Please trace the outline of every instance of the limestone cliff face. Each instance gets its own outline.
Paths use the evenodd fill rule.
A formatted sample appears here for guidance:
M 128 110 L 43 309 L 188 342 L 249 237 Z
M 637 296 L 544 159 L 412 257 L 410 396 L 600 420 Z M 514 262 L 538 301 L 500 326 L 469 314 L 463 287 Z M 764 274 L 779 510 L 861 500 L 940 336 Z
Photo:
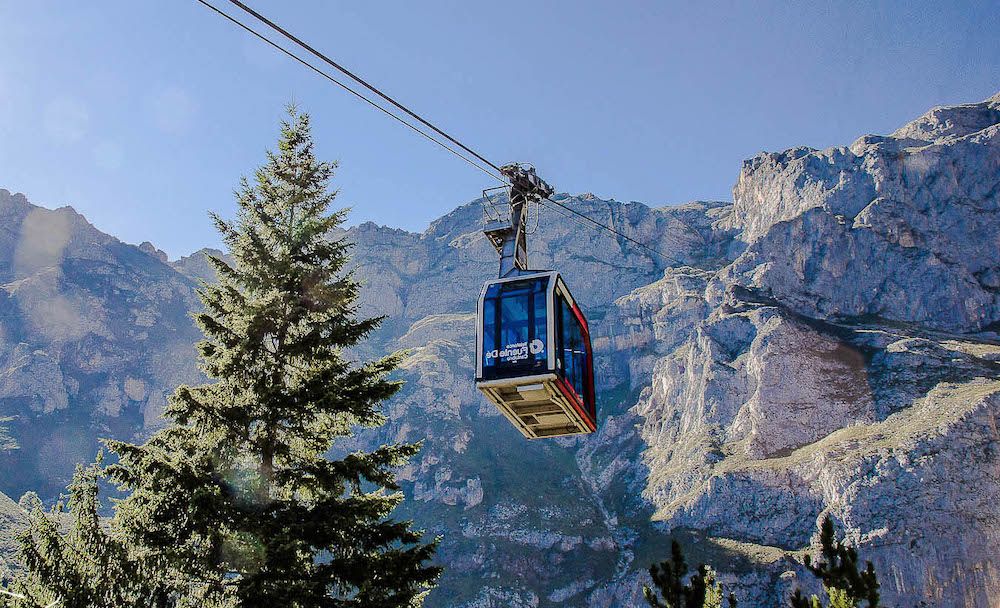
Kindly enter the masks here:
M 849 147 L 818 151 L 801 148 L 747 160 L 734 191 L 734 210 L 719 223 L 747 247 L 737 259 L 703 282 L 704 305 L 682 305 L 669 272 L 663 281 L 615 302 L 625 318 L 656 317 L 666 327 L 692 327 L 685 339 L 659 340 L 637 328 L 630 334 L 656 353 L 650 385 L 627 415 L 639 425 L 643 496 L 655 509 L 654 520 L 666 530 L 697 529 L 717 545 L 750 557 L 766 550 L 774 556 L 775 590 L 787 587 L 795 553 L 809 546 L 817 519 L 829 513 L 882 574 L 883 596 L 891 605 L 991 606 L 1000 600 L 1000 582 L 994 558 L 998 551 L 998 466 L 996 418 L 1000 410 L 997 271 L 1000 234 L 1000 98 L 981 103 L 934 110 L 888 137 L 864 136 Z M 763 605 L 779 602 L 778 593 L 756 599 Z M 739 570 L 727 574 L 737 585 L 744 581 Z M 673 306 L 658 306 L 658 295 Z
M 816 522 L 827 513 L 880 571 L 885 599 L 893 605 L 994 606 L 1000 599 L 996 566 L 1000 464 L 996 419 L 1000 406 L 1000 265 L 1000 95 L 980 104 L 936 109 L 889 136 L 866 136 L 844 148 L 766 153 L 744 162 L 731 203 L 703 202 L 656 209 L 580 195 L 562 202 L 668 254 L 663 259 L 544 209 L 528 250 L 532 267 L 560 269 L 591 322 L 599 392 L 599 431 L 589 437 L 527 442 L 473 388 L 475 303 L 483 281 L 497 272 L 496 255 L 479 230 L 480 202 L 465 204 L 417 234 L 367 223 L 336 235 L 354 242 L 363 314 L 390 314 L 382 330 L 353 354 L 365 358 L 401 348 L 412 351 L 398 375 L 407 385 L 388 405 L 389 424 L 353 438 L 340 449 L 351 450 L 394 440 L 423 441 L 423 450 L 399 475 L 407 498 L 398 514 L 443 537 L 438 559 L 449 568 L 428 607 L 551 606 L 606 608 L 642 605 L 640 588 L 648 565 L 666 557 L 671 535 L 685 540 L 690 560 L 714 563 L 745 606 L 778 606 L 802 579 L 801 556 L 815 543 Z M 0 190 L 0 319 L 3 354 L 0 387 L 0 491 L 15 496 L 47 479 L 55 489 L 72 471 L 69 455 L 89 460 L 96 436 L 140 436 L 156 427 L 164 394 L 182 381 L 197 381 L 188 311 L 198 309 L 193 286 L 214 276 L 200 253 L 168 264 L 152 244 L 132 247 L 100 233 L 69 208 L 50 212 Z
M 996 262 L 1000 217 L 997 213 L 997 172 L 1000 165 L 1000 96 L 978 104 L 936 109 L 887 137 L 863 136 L 848 147 L 816 151 L 801 147 L 778 154 L 762 154 L 745 162 L 734 192 L 734 208 L 727 222 L 750 247 L 719 279 L 765 292 L 798 312 L 823 319 L 869 315 L 921 323 L 930 327 L 962 331 L 981 331 L 997 319 L 1000 287 Z
M 611 469 L 598 470 L 582 458 L 591 438 L 528 442 L 474 389 L 474 310 L 483 281 L 496 275 L 498 264 L 495 252 L 480 231 L 481 205 L 475 201 L 436 221 L 421 236 L 366 224 L 344 234 L 356 244 L 357 273 L 368 282 L 363 301 L 366 312 L 395 311 L 376 340 L 376 350 L 414 349 L 401 374 L 409 382 L 390 404 L 390 423 L 376 433 L 360 435 L 347 450 L 391 439 L 424 440 L 422 453 L 399 474 L 410 497 L 402 511 L 442 537 L 441 558 L 451 569 L 429 601 L 429 606 L 623 606 L 641 602 L 640 580 L 650 558 L 636 564 L 634 545 L 659 549 L 668 541 L 649 524 L 650 510 L 637 494 L 615 495 L 595 479 Z M 539 224 L 545 227 L 531 237 L 530 260 L 534 268 L 559 268 L 588 313 L 600 350 L 638 342 L 616 328 L 622 316 L 612 302 L 660 278 L 671 262 L 585 228 L 543 209 Z M 731 245 L 730 232 L 711 227 L 728 212 L 728 204 L 703 202 L 655 210 L 635 203 L 622 204 L 585 195 L 565 199 L 567 204 L 654 246 L 683 262 L 699 266 L 715 266 Z M 599 358 L 603 402 L 619 410 L 633 403 L 629 357 L 609 356 Z M 647 376 L 653 364 L 635 357 L 636 377 Z M 703 280 L 704 271 L 686 267 L 677 274 Z M 682 331 L 648 327 L 652 332 Z M 646 332 L 646 325 L 639 321 L 637 332 Z M 678 278 L 682 290 L 690 281 Z
M 398 428 L 410 438 L 432 437 L 411 474 L 415 481 L 441 463 L 451 463 L 433 483 L 417 481 L 422 502 L 453 505 L 467 534 L 457 542 L 444 524 L 446 558 L 461 564 L 475 594 L 451 605 L 635 605 L 643 568 L 666 553 L 666 534 L 689 537 L 697 555 L 716 564 L 747 606 L 777 606 L 801 580 L 801 554 L 813 544 L 817 521 L 828 513 L 883 573 L 884 595 L 891 603 L 988 607 L 1000 597 L 991 556 L 996 552 L 996 380 L 998 371 L 996 249 L 1000 241 L 1000 130 L 996 98 L 980 104 L 935 110 L 889 137 L 865 136 L 847 148 L 763 154 L 744 163 L 731 205 L 705 204 L 627 213 L 618 222 L 686 266 L 645 256 L 552 217 L 532 245 L 534 266 L 561 268 L 592 321 L 604 417 L 594 437 L 525 445 L 472 390 L 451 388 L 472 375 L 472 299 L 483 277 L 495 271 L 494 254 L 473 229 L 475 206 L 461 207 L 408 246 L 438 248 L 411 276 L 395 271 L 378 292 L 398 309 L 411 337 L 395 345 L 418 347 L 412 370 L 420 380 L 406 392 L 406 412 L 432 401 L 451 426 L 416 420 Z M 393 234 L 370 225 L 354 232 L 366 268 L 399 268 L 379 250 Z M 570 202 L 593 217 L 608 217 L 608 203 L 583 196 Z M 512 476 L 541 492 L 511 501 L 507 496 Z M 546 501 L 558 504 L 551 518 L 529 519 Z M 559 485 L 540 475 L 539 464 L 565 478 Z M 450 273 L 461 266 L 472 271 L 472 277 Z M 500 542 L 521 543 L 511 554 Z M 486 449 L 487 459 L 473 459 L 476 449 Z M 507 441 L 521 447 L 509 456 Z
M 168 395 L 176 384 L 199 379 L 190 348 L 198 336 L 187 313 L 198 305 L 192 282 L 163 263 L 155 249 L 134 247 L 100 232 L 69 207 L 51 210 L 32 205 L 22 196 L 0 190 L 0 333 L 0 437 L 7 435 L 11 440 L 0 443 L 0 467 L 3 471 L 3 492 L 16 496 L 31 488 L 46 496 L 56 494 L 70 478 L 75 462 L 93 460 L 99 436 L 131 437 L 157 424 Z

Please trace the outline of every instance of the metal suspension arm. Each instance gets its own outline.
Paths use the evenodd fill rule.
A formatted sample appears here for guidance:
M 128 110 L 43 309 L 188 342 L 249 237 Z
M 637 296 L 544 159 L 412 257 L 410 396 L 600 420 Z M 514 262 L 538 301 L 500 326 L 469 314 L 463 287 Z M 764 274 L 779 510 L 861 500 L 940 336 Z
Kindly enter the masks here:
M 494 222 L 483 231 L 494 245 L 500 255 L 500 264 L 499 277 L 503 277 L 528 270 L 527 245 L 527 204 L 537 202 L 554 194 L 554 188 L 538 177 L 533 166 L 523 163 L 512 163 L 500 167 L 500 173 L 510 182 L 509 195 L 509 221 Z

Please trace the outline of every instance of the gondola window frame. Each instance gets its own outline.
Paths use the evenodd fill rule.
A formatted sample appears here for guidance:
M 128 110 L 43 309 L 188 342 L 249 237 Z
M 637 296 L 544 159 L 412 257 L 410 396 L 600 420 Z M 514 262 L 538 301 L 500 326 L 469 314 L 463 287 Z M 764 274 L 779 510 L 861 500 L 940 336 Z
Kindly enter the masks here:
M 520 276 L 484 285 L 479 305 L 480 309 L 478 317 L 483 320 L 481 328 L 477 328 L 477 378 L 485 380 L 503 378 L 530 373 L 542 373 L 553 371 L 551 354 L 553 350 L 552 338 L 554 323 L 548 312 L 554 291 L 556 277 L 551 272 L 541 276 Z M 503 353 L 511 343 L 505 343 L 503 334 L 506 329 L 504 321 L 504 302 L 528 295 L 528 303 L 524 310 L 527 317 L 523 322 L 527 331 L 526 340 L 519 340 L 528 345 L 527 357 L 523 363 L 504 361 Z M 530 283 L 535 285 L 521 288 L 528 290 L 523 294 L 510 294 L 518 290 L 517 283 Z M 539 352 L 531 352 L 530 345 L 539 338 L 543 346 Z M 544 322 L 539 324 L 539 310 L 544 316 Z

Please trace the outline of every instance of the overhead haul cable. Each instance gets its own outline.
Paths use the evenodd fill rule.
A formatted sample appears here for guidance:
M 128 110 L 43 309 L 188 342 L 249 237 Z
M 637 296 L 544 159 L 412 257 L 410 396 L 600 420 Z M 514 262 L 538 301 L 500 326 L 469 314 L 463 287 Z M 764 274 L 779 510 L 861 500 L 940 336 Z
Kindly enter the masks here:
M 491 177 L 507 184 L 506 180 L 483 167 L 443 142 L 430 135 L 396 114 L 363 95 L 332 76 L 243 23 L 213 5 L 205 0 L 196 0 L 201 4 L 207 7 L 244 30 L 265 42 L 274 48 L 317 73 L 362 100 L 455 155 Z M 489 166 L 494 167 L 492 163 L 486 162 Z M 465 149 L 465 145 L 457 144 Z M 482 158 L 473 152 L 477 158 Z
M 501 176 L 494 173 L 467 156 L 361 93 L 357 91 L 250 27 L 205 0 L 197 1 L 244 30 L 384 113 L 488 175 L 504 184 L 509 182 Z M 336 62 L 243 3 L 238 0 L 228 0 L 233 4 L 283 36 L 366 88 L 464 151 L 497 173 L 501 173 L 500 168 L 476 152 Z M 663 258 L 682 265 L 682 262 L 642 243 L 559 202 L 547 197 L 540 202 L 549 208 L 583 225 L 599 230 L 604 230 Z M 571 214 L 567 215 L 560 208 Z
M 684 263 L 678 260 L 625 235 L 620 232 L 585 215 L 568 206 L 547 197 L 541 202 L 551 209 L 559 211 L 547 203 L 551 203 L 588 222 L 588 224 L 578 221 L 581 224 L 599 230 L 603 229 L 624 239 L 640 247 L 671 261 L 684 266 Z

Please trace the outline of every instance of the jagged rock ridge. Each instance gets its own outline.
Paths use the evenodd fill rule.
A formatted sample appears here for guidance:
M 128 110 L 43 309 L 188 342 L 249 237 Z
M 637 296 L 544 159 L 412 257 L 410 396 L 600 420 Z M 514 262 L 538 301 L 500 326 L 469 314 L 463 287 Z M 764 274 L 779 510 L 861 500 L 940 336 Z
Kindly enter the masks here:
M 199 379 L 190 348 L 199 335 L 187 314 L 198 305 L 192 282 L 164 263 L 154 248 L 130 246 L 97 230 L 70 207 L 50 210 L 32 205 L 22 196 L 0 190 L 0 333 L 0 436 L 11 439 L 0 447 L 4 483 L 0 490 L 16 496 L 31 488 L 50 496 L 65 486 L 76 462 L 94 458 L 98 436 L 130 437 L 157 424 L 168 394 L 176 384 Z

